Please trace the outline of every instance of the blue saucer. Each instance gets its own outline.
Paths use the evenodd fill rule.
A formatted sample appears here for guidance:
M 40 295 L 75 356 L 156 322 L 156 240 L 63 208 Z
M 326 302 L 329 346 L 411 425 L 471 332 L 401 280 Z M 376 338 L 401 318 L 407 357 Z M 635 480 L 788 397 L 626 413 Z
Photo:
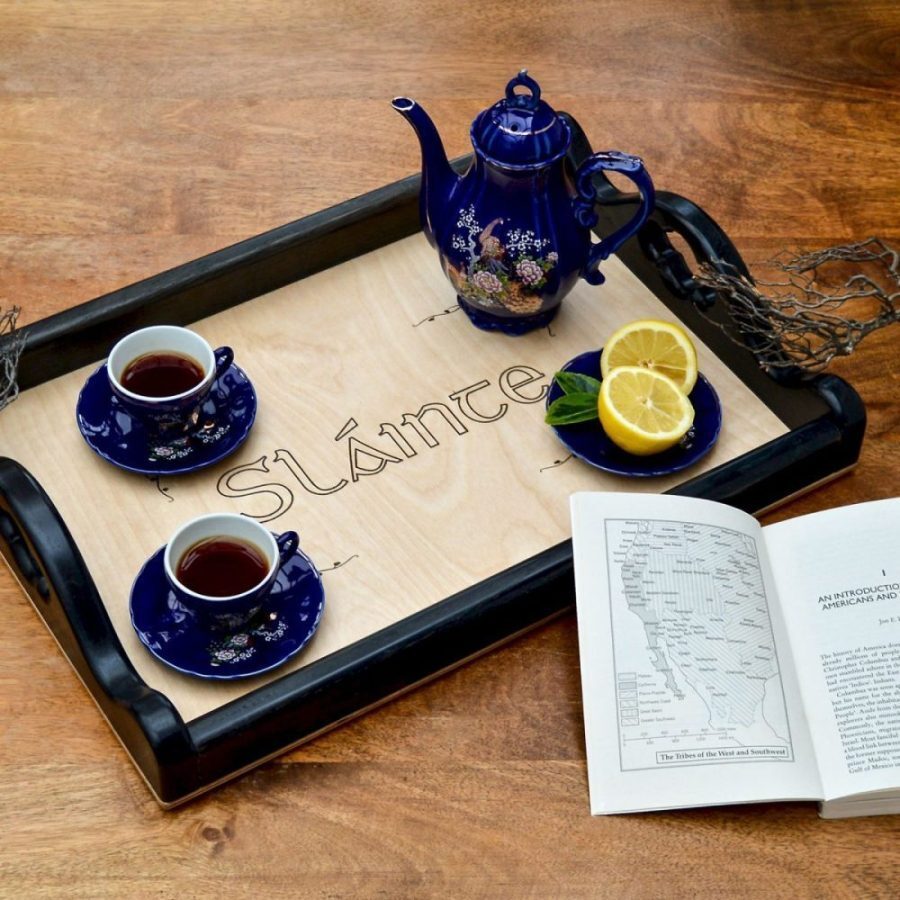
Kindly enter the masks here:
M 599 420 L 552 427 L 558 438 L 574 456 L 595 467 L 611 473 L 629 477 L 648 477 L 668 475 L 692 466 L 711 450 L 719 436 L 722 420 L 722 412 L 719 398 L 708 380 L 701 373 L 689 398 L 695 409 L 694 425 L 677 445 L 661 453 L 649 456 L 637 456 L 626 452 L 615 445 L 606 435 Z M 601 350 L 582 353 L 565 364 L 563 370 L 599 378 Z M 554 379 L 547 398 L 547 407 L 564 393 Z
M 213 465 L 229 455 L 241 445 L 248 435 L 255 419 L 257 403 L 254 388 L 244 372 L 233 363 L 214 383 L 209 395 L 201 408 L 199 425 L 192 433 L 163 441 L 150 441 L 142 423 L 125 411 L 111 390 L 104 362 L 88 379 L 79 395 L 76 406 L 77 424 L 89 447 L 104 459 L 127 471 L 150 476 L 183 474 Z
M 166 579 L 163 564 L 164 548 L 160 548 L 143 566 L 132 587 L 130 602 L 132 624 L 141 642 L 163 663 L 183 673 L 209 679 L 227 680 L 251 677 L 276 668 L 298 653 L 311 639 L 320 621 L 324 606 L 324 592 L 321 577 L 314 564 L 299 550 L 282 566 L 266 605 L 249 623 L 234 631 L 217 630 L 200 620 L 177 600 Z

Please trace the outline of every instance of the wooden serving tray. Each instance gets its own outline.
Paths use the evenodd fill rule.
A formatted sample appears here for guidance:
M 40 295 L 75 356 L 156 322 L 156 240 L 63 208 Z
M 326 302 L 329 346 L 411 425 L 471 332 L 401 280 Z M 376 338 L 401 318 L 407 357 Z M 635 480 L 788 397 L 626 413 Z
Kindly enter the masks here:
M 176 804 L 558 613 L 573 603 L 567 498 L 573 490 L 668 490 L 714 498 L 757 512 L 854 464 L 865 419 L 856 393 L 835 377 L 779 385 L 759 370 L 751 353 L 731 343 L 694 308 L 706 301 L 665 234 L 678 229 L 700 256 L 717 264 L 743 265 L 716 224 L 684 199 L 662 193 L 657 214 L 620 257 L 603 264 L 608 282 L 599 289 L 579 284 L 550 328 L 517 339 L 478 331 L 460 311 L 417 222 L 418 179 L 410 179 L 176 269 L 30 327 L 20 369 L 21 397 L 1 415 L 0 532 L 7 561 L 163 806 Z M 207 682 L 171 671 L 146 652 L 131 628 L 128 605 L 131 581 L 146 558 L 186 519 L 213 510 L 239 512 L 301 535 L 302 546 L 324 572 L 326 612 L 316 637 L 298 657 L 277 671 L 241 682 Z M 542 421 L 549 378 L 562 364 L 634 317 L 679 315 L 695 333 L 701 369 L 717 389 L 725 409 L 722 436 L 711 454 L 688 472 L 662 479 L 622 481 L 571 459 Z M 72 421 L 77 392 L 117 338 L 136 327 L 159 322 L 189 323 L 215 346 L 229 344 L 259 393 L 259 412 L 251 437 L 233 456 L 207 471 L 157 481 L 119 471 L 89 451 Z M 602 180 L 602 231 L 630 215 L 632 202 Z M 581 139 L 574 156 L 590 152 Z

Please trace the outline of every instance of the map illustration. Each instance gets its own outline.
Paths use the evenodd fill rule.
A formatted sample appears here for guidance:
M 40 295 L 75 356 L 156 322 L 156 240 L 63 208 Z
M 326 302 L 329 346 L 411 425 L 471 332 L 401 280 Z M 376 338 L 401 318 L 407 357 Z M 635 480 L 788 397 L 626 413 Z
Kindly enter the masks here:
M 764 583 L 754 539 L 742 533 L 719 527 L 677 521 L 612 519 L 606 521 L 606 547 L 610 586 L 610 613 L 616 684 L 621 768 L 627 770 L 732 762 L 791 761 L 793 754 L 781 678 Z

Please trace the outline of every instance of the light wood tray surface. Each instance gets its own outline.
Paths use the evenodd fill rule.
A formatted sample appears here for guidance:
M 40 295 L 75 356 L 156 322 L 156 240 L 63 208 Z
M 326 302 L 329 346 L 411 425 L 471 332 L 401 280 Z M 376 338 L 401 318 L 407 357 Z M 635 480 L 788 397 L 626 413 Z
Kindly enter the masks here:
M 608 283 L 598 289 L 579 282 L 550 328 L 519 338 L 480 332 L 458 311 L 426 321 L 456 300 L 424 238 L 418 234 L 192 325 L 215 346 L 229 344 L 259 393 L 259 414 L 250 438 L 231 458 L 198 474 L 163 479 L 159 487 L 150 479 L 121 472 L 91 452 L 74 426 L 74 402 L 93 365 L 29 390 L 2 414 L 1 452 L 22 462 L 48 491 L 81 550 L 121 640 L 143 680 L 166 695 L 188 721 L 270 681 L 352 643 L 568 538 L 568 496 L 578 490 L 663 490 L 786 433 L 787 427 L 698 340 L 700 366 L 723 400 L 724 420 L 720 440 L 709 456 L 690 471 L 662 479 L 624 479 L 602 473 L 574 459 L 554 467 L 567 453 L 543 422 L 544 402 L 522 402 L 510 385 L 527 376 L 511 367 L 530 367 L 543 376 L 518 388 L 519 397 L 536 398 L 561 364 L 582 351 L 598 347 L 617 326 L 641 316 L 673 318 L 648 289 L 616 258 L 603 264 Z M 206 512 L 233 511 L 265 518 L 282 504 L 283 510 L 268 523 L 273 530 L 297 529 L 306 553 L 325 571 L 326 610 L 316 637 L 294 661 L 274 673 L 238 682 L 206 682 L 178 674 L 156 661 L 141 645 L 129 624 L 129 586 L 142 563 L 187 519 Z M 348 447 L 351 437 L 399 458 L 374 474 L 351 476 Z M 450 395 L 484 381 L 488 384 L 468 395 L 473 409 L 484 418 L 506 412 L 494 421 L 473 421 Z M 345 485 L 329 494 L 312 494 L 290 471 L 300 466 L 322 489 Z M 403 424 L 404 413 L 414 417 L 424 405 L 443 403 L 454 421 L 433 408 L 412 424 Z M 414 456 L 404 454 L 383 424 L 394 425 Z M 270 485 L 270 492 L 225 497 L 227 493 Z M 358 464 L 376 469 L 378 459 L 362 455 Z M 430 447 L 419 430 L 426 427 L 438 445 Z M 255 463 L 256 469 L 233 472 L 236 467 Z

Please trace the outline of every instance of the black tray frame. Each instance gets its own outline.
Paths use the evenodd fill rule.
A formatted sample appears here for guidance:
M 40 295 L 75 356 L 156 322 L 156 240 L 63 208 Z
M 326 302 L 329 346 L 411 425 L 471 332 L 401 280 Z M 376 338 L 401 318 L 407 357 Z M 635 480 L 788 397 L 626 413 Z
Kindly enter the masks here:
M 48 495 L 21 463 L 0 457 L 0 551 L 162 806 L 174 806 L 565 611 L 574 603 L 571 544 L 567 541 L 186 724 L 167 697 L 143 683 L 122 647 L 79 550 Z M 736 345 L 719 327 L 728 317 L 694 281 L 690 265 L 667 238 L 672 231 L 682 235 L 699 261 L 746 273 L 746 267 L 725 232 L 695 204 L 674 194 L 659 191 L 655 213 L 636 238 L 628 242 L 618 256 L 674 312 L 790 427 L 790 433 L 675 488 L 673 493 L 710 498 L 756 513 L 854 466 L 865 430 L 865 410 L 855 390 L 834 375 L 806 378 L 791 369 L 773 378 L 760 369 L 751 351 Z M 417 175 L 265 233 L 23 328 L 25 344 L 19 367 L 19 386 L 23 390 L 102 358 L 119 337 L 133 329 L 156 323 L 190 323 L 417 232 L 419 179 Z M 632 215 L 637 198 L 621 193 L 601 175 L 597 177 L 599 232 L 608 233 Z M 576 121 L 569 117 L 575 136 L 569 162 L 575 166 L 592 151 Z M 461 171 L 468 157 L 454 163 Z

